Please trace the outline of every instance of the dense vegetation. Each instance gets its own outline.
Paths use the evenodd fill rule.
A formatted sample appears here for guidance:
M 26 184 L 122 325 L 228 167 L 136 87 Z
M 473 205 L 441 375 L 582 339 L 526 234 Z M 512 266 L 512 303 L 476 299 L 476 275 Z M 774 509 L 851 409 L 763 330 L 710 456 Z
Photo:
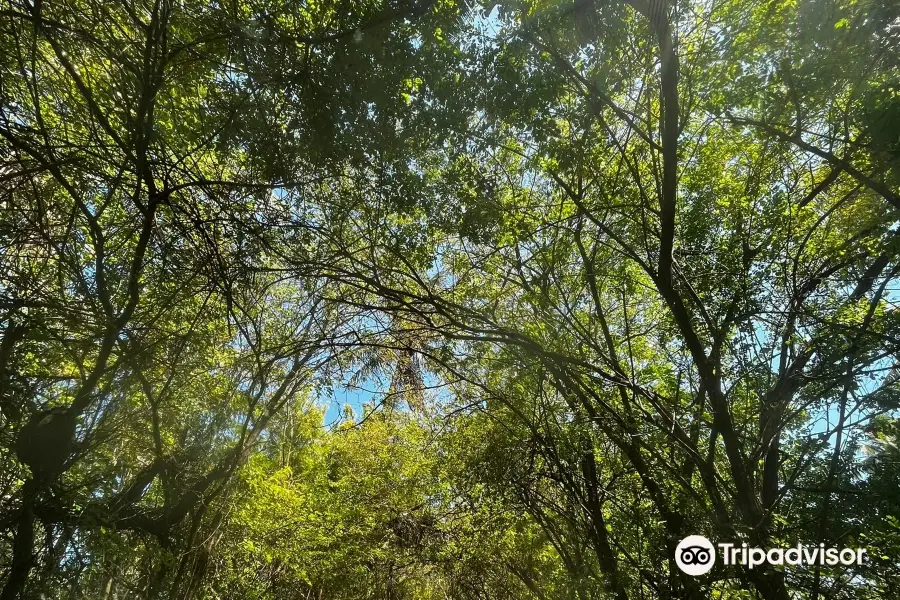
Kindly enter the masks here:
M 900 598 L 900 295 L 900 6 L 892 0 L 530 0 L 478 6 L 452 0 L 1 0 L 0 25 L 0 598 L 93 599 L 701 599 Z M 764 547 L 805 544 L 868 548 L 869 560 L 859 567 L 717 567 L 696 579 L 674 568 L 674 546 L 688 534 Z

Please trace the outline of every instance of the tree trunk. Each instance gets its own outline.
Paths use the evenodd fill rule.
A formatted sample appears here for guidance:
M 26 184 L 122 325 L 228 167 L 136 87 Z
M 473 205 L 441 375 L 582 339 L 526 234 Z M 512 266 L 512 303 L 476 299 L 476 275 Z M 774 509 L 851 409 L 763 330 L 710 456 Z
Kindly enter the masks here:
M 34 563 L 34 555 L 33 551 L 35 519 L 33 505 L 36 487 L 32 478 L 24 483 L 22 490 L 22 505 L 17 522 L 17 528 L 13 544 L 13 554 L 9 576 L 5 585 L 0 600 L 18 600 L 24 597 L 24 591 L 29 575 Z

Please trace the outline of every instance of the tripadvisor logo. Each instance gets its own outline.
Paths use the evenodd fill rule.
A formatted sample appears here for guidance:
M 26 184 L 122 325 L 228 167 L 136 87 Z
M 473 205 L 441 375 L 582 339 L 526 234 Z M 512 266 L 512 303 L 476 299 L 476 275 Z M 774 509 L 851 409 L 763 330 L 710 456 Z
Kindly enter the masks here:
M 766 563 L 772 565 L 826 565 L 830 566 L 843 565 L 861 565 L 866 555 L 866 549 L 840 548 L 826 548 L 823 543 L 816 546 L 807 546 L 802 544 L 789 548 L 774 548 L 767 550 L 749 547 L 746 543 L 739 545 L 731 543 L 718 543 L 724 565 L 743 565 L 751 569 Z M 675 549 L 675 560 L 678 567 L 687 574 L 694 576 L 702 575 L 710 571 L 716 561 L 716 552 L 712 543 L 704 536 L 692 535 L 683 539 Z
M 676 564 L 682 571 L 689 575 L 696 576 L 702 575 L 708 572 L 713 566 L 715 562 L 715 550 L 712 543 L 705 537 L 696 535 L 692 535 L 683 539 L 676 548 L 675 555 Z

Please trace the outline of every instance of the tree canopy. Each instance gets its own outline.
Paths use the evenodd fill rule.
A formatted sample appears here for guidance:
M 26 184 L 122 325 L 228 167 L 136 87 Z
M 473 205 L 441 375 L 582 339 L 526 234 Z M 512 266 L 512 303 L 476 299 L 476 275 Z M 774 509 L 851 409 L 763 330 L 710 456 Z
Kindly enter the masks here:
M 0 599 L 402 599 L 406 600 L 883 599 L 900 597 L 900 236 L 900 6 L 891 0 L 526 0 L 480 5 L 452 0 L 0 0 Z M 695 578 L 676 568 L 675 547 L 691 534 L 756 547 L 829 546 L 867 549 L 860 565 L 717 565 Z

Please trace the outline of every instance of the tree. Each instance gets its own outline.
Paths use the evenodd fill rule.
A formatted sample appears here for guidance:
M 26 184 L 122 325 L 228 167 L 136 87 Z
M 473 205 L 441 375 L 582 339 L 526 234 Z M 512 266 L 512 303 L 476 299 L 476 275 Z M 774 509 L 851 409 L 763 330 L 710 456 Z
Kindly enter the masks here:
M 7 2 L 0 25 L 0 181 L 7 184 L 0 221 L 0 380 L 5 598 L 64 597 L 616 598 L 878 598 L 891 593 L 897 548 L 893 429 L 896 418 L 897 264 L 896 9 L 881 0 L 773 2 L 503 2 L 488 10 L 450 1 L 318 3 Z M 700 579 L 684 575 L 674 564 L 675 545 L 688 534 L 763 547 L 820 544 L 870 547 L 873 560 L 852 568 L 718 566 Z M 342 383 L 381 377 L 387 382 L 360 417 L 323 431 L 318 402 Z

